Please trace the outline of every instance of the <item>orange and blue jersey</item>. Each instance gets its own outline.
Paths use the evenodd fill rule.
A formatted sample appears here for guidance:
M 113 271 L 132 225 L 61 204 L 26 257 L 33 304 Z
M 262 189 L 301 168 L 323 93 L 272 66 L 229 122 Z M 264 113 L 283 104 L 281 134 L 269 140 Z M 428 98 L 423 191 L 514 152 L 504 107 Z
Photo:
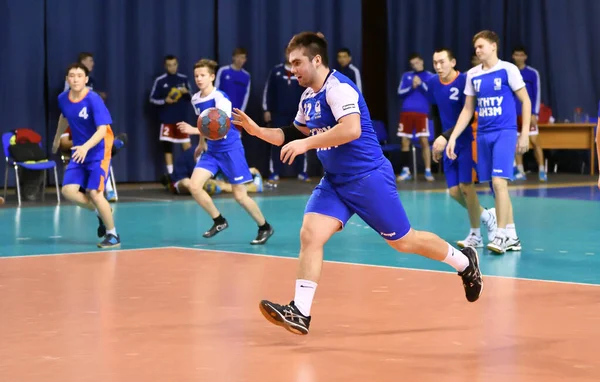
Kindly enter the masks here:
M 63 185 L 77 184 L 86 189 L 103 191 L 107 177 L 110 164 L 111 154 L 114 137 L 110 125 L 112 121 L 109 111 L 100 96 L 88 89 L 86 95 L 79 101 L 70 100 L 69 92 L 64 92 L 58 96 L 59 107 L 63 116 L 67 119 L 74 147 L 83 145 L 94 135 L 99 127 L 105 125 L 107 129 L 105 136 L 98 144 L 88 150 L 83 163 L 70 162 L 65 172 Z

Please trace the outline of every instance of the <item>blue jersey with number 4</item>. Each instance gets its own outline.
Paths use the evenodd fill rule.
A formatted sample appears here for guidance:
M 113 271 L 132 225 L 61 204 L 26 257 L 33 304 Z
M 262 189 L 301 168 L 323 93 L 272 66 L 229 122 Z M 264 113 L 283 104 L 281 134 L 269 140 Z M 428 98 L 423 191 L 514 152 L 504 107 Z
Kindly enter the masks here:
M 96 132 L 98 127 L 103 125 L 107 125 L 107 135 L 113 135 L 110 126 L 112 122 L 111 116 L 104 102 L 100 96 L 92 90 L 88 90 L 87 94 L 80 101 L 72 101 L 69 96 L 69 91 L 61 93 L 58 98 L 58 104 L 62 114 L 67 119 L 71 132 L 73 146 L 80 146 L 86 143 Z M 85 159 L 85 163 L 98 160 L 104 160 L 110 152 L 113 147 L 107 147 L 105 138 L 95 146 L 89 149 Z
M 301 98 L 298 112 L 295 119 L 295 125 L 308 127 L 311 135 L 323 134 L 338 124 L 340 119 L 351 114 L 360 114 L 361 134 L 359 138 L 339 146 L 330 147 L 317 149 L 317 155 L 321 162 L 325 171 L 325 177 L 334 184 L 342 184 L 363 177 L 369 172 L 378 168 L 384 163 L 385 158 L 372 125 L 369 111 L 365 100 L 355 84 L 347 77 L 333 69 L 329 74 L 320 90 L 316 92 L 312 88 L 307 88 Z M 345 128 L 341 125 L 335 128 Z

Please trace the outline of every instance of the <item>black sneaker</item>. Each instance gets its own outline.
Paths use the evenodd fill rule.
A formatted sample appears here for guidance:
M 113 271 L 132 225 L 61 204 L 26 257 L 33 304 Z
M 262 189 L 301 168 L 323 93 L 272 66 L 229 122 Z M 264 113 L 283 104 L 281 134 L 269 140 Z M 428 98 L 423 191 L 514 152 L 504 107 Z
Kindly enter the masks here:
M 120 247 L 121 243 L 120 239 L 120 235 L 107 234 L 102 242 L 101 242 L 96 245 L 100 248 L 105 248 L 103 249 L 110 248 L 116 248 Z
M 270 237 L 274 234 L 274 229 L 270 225 L 268 229 L 260 230 L 259 228 L 256 238 L 252 241 L 249 243 L 252 245 L 261 245 L 265 244 Z
M 469 260 L 469 264 L 466 269 L 458 274 L 462 279 L 466 297 L 469 302 L 474 302 L 478 300 L 483 290 L 483 281 L 479 265 L 478 253 L 474 248 L 470 247 L 467 247 L 460 250 Z
M 226 220 L 224 218 L 224 222 L 220 224 L 214 223 L 212 227 L 202 235 L 205 238 L 210 238 L 214 236 L 218 233 L 228 228 L 228 224 Z
M 295 305 L 294 301 L 291 301 L 289 305 L 279 305 L 266 300 L 262 300 L 259 305 L 260 311 L 267 320 L 276 325 L 280 326 L 293 333 L 299 335 L 308 335 L 311 317 L 307 317 L 302 314 Z
M 105 226 L 100 216 L 97 216 L 99 224 L 98 228 L 97 229 L 97 234 L 98 238 L 101 238 L 105 236 L 107 231 Z

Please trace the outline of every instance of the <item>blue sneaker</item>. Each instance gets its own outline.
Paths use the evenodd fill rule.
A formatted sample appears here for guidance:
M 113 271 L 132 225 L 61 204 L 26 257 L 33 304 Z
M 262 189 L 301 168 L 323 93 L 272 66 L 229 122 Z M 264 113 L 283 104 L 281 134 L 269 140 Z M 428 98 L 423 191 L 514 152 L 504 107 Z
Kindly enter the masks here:
M 110 202 L 116 202 L 117 200 L 116 194 L 115 194 L 114 190 L 110 190 L 112 191 L 106 191 L 106 199 Z
M 105 236 L 103 241 L 97 244 L 98 247 L 103 249 L 108 248 L 116 248 L 120 247 L 121 244 L 120 239 L 120 235 L 115 236 L 115 235 L 109 233 Z
M 424 175 L 427 181 L 434 181 L 435 179 L 432 174 L 431 170 L 426 170 Z
M 271 174 L 268 179 L 268 181 L 273 182 L 279 181 L 280 179 L 279 175 L 277 174 Z
M 399 182 L 403 181 L 407 181 L 412 179 L 412 176 L 409 170 L 405 168 L 404 168 L 401 173 L 397 178 L 396 180 Z
M 547 182 L 547 173 L 544 171 L 540 171 L 539 174 L 539 181 L 542 182 Z
M 304 182 L 309 182 L 310 180 L 310 179 L 306 173 L 302 172 L 303 173 L 298 174 L 297 179 Z
M 253 182 L 256 186 L 257 188 L 256 192 L 263 192 L 263 180 L 261 175 L 259 174 L 255 174 L 253 177 Z

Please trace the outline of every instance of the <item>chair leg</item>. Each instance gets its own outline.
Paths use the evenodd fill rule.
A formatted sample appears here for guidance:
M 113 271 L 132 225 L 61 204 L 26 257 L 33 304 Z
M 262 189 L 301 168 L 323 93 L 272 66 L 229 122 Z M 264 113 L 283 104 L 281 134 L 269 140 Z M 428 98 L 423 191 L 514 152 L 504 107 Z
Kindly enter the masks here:
M 44 174 L 42 186 L 42 201 L 45 201 L 45 192 L 46 184 L 47 170 L 44 170 Z
M 5 171 L 5 175 L 4 192 L 4 198 L 6 201 L 7 193 L 8 179 L 9 171 L 9 167 L 7 162 L 6 164 Z
M 18 201 L 18 205 L 20 208 L 21 204 L 21 198 L 19 181 L 18 168 L 18 167 L 16 164 L 14 167 L 15 172 L 16 184 Z
M 54 169 L 55 184 L 56 190 L 57 200 L 57 204 L 60 204 L 60 193 L 58 179 L 57 170 L 57 166 L 55 166 Z
M 413 179 L 416 183 L 417 179 L 417 168 L 416 153 L 416 149 L 414 145 L 412 145 L 411 149 L 412 153 L 413 167 L 413 175 L 414 177 Z
M 112 164 L 109 169 L 110 173 L 110 180 L 113 187 L 113 190 L 115 194 L 115 200 L 118 201 L 118 195 L 116 183 L 114 176 L 114 174 Z

